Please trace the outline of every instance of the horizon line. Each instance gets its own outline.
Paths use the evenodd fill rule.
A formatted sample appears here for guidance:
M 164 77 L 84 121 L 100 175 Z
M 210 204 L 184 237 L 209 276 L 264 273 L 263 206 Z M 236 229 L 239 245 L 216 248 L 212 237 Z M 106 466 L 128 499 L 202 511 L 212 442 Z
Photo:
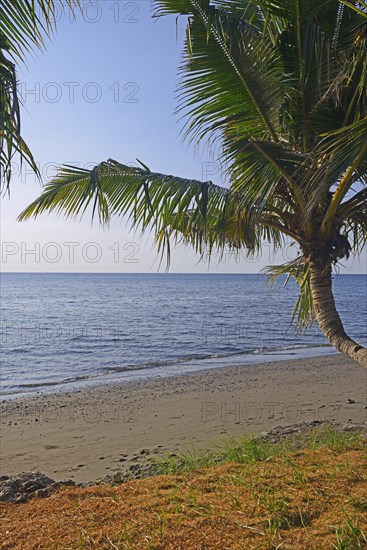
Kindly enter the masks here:
M 57 275 L 66 274 L 100 275 L 172 275 L 212 275 L 216 276 L 225 275 L 234 275 L 238 276 L 251 275 L 255 276 L 259 275 L 267 277 L 267 273 L 257 272 L 250 273 L 248 272 L 241 273 L 235 272 L 224 272 L 220 273 L 208 272 L 178 272 L 170 271 L 152 272 L 144 271 L 140 272 L 128 271 L 121 272 L 109 271 L 37 271 L 2 271 L 0 268 L 0 275 L 5 274 L 53 274 Z M 362 273 L 352 272 L 350 273 L 334 273 L 334 275 L 341 276 L 367 276 L 367 273 Z

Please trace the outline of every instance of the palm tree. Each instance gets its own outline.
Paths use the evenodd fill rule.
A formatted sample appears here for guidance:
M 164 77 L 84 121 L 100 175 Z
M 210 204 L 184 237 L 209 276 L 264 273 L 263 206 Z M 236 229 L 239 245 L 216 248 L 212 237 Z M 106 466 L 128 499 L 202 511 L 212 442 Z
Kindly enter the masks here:
M 9 188 L 12 172 L 12 162 L 15 154 L 19 154 L 21 161 L 26 161 L 39 176 L 37 165 L 30 150 L 23 138 L 21 133 L 20 104 L 18 93 L 16 70 L 16 62 L 25 62 L 27 54 L 30 54 L 33 49 L 40 49 L 44 47 L 45 41 L 56 27 L 56 7 L 69 8 L 73 12 L 80 4 L 80 0 L 66 0 L 61 3 L 50 0 L 2 0 L 0 4 L 0 185 Z
M 308 325 L 315 317 L 321 329 L 333 346 L 367 368 L 367 350 L 347 335 L 337 311 L 332 291 L 332 272 L 343 259 L 361 252 L 367 240 L 367 7 L 361 2 L 328 0 L 157 0 L 155 16 L 170 14 L 186 16 L 187 26 L 180 80 L 178 110 L 184 118 L 184 135 L 193 143 L 221 144 L 220 160 L 225 163 L 230 185 L 226 187 L 154 172 L 142 163 L 137 167 L 130 167 L 110 159 L 90 171 L 65 165 L 37 199 L 21 213 L 20 220 L 36 217 L 44 211 L 62 213 L 71 217 L 83 214 L 88 206 L 92 206 L 92 217 L 97 214 L 101 223 L 106 225 L 112 216 L 127 216 L 133 226 L 154 232 L 159 250 L 169 252 L 171 239 L 191 245 L 201 254 L 211 254 L 229 247 L 236 250 L 245 249 L 249 255 L 257 253 L 265 239 L 270 240 L 276 250 L 290 240 L 298 244 L 299 255 L 295 261 L 270 269 L 272 276 L 287 274 L 296 279 L 301 291 L 294 312 L 301 324 Z

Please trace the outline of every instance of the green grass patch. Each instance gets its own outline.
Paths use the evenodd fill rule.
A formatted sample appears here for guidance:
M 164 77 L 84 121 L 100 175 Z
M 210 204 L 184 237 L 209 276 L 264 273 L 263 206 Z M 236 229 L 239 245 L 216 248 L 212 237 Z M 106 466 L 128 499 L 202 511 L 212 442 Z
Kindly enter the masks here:
M 345 450 L 360 449 L 362 445 L 366 445 L 366 439 L 362 434 L 338 431 L 328 426 L 327 427 L 315 428 L 305 433 L 294 436 L 286 437 L 278 442 L 274 443 L 261 438 L 244 435 L 226 438 L 220 443 L 215 445 L 214 449 L 203 453 L 194 447 L 187 451 L 182 451 L 174 455 L 167 455 L 156 460 L 155 464 L 158 474 L 179 474 L 230 462 L 242 464 L 248 464 L 261 462 L 279 458 L 290 460 L 292 454 L 301 448 L 315 450 L 321 448 L 327 448 L 339 451 Z M 302 472 L 295 469 L 294 473 L 295 483 L 302 484 L 303 480 Z

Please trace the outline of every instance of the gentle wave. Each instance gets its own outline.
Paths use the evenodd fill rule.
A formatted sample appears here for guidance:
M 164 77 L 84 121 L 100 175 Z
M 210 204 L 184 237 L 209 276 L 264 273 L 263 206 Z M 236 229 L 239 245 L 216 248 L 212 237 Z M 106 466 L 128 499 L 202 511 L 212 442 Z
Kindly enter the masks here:
M 288 345 L 272 347 L 265 347 L 249 350 L 245 350 L 227 353 L 215 353 L 203 355 L 196 354 L 170 360 L 159 360 L 145 363 L 122 366 L 110 367 L 105 367 L 103 370 L 108 373 L 114 373 L 148 369 L 158 367 L 172 366 L 195 361 L 205 361 L 212 359 L 229 358 L 244 355 L 271 353 L 275 353 L 281 351 L 287 351 L 305 349 L 318 348 L 316 347 L 325 348 L 330 346 L 327 344 L 321 344 L 317 345 L 313 344 L 297 345 L 294 346 Z
M 32 389 L 63 386 L 79 382 L 91 380 L 99 378 L 100 379 L 107 374 L 114 374 L 131 372 L 136 371 L 143 371 L 155 368 L 173 367 L 177 365 L 190 363 L 194 361 L 204 362 L 213 359 L 221 359 L 234 357 L 273 353 L 284 351 L 318 348 L 325 348 L 330 347 L 326 344 L 310 345 L 282 346 L 277 346 L 273 348 L 265 347 L 246 351 L 227 353 L 216 353 L 204 355 L 195 354 L 171 360 L 165 360 L 148 362 L 141 364 L 135 364 L 111 367 L 104 367 L 98 372 L 52 381 L 27 383 L 19 384 L 19 393 L 26 389 Z M 15 393 L 16 388 L 11 388 L 11 393 Z M 6 391 L 0 393 L 6 395 Z

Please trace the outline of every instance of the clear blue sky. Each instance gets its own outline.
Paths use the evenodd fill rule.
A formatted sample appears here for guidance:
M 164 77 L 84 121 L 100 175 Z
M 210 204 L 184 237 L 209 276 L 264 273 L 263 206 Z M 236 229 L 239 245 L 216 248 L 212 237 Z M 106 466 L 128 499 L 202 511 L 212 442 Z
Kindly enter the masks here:
M 197 156 L 181 139 L 179 118 L 174 116 L 177 73 L 183 42 L 184 20 L 177 27 L 174 16 L 152 20 L 150 1 L 103 0 L 85 4 L 84 20 L 80 15 L 75 22 L 64 17 L 59 22 L 58 31 L 44 54 L 38 54 L 18 73 L 25 104 L 23 112 L 23 132 L 46 179 L 54 173 L 52 166 L 61 163 L 92 165 L 111 157 L 126 163 L 134 162 L 137 157 L 154 170 L 221 183 L 221 174 L 208 174 L 216 169 L 206 151 Z M 112 223 L 109 231 L 101 230 L 96 223 L 92 228 L 88 216 L 80 222 L 44 215 L 37 220 L 21 224 L 15 221 L 17 214 L 41 192 L 40 185 L 28 170 L 14 178 L 10 199 L 2 199 L 2 270 L 7 271 L 157 271 L 156 253 L 151 239 L 129 233 L 124 224 L 117 220 Z M 219 265 L 214 258 L 210 272 L 257 272 L 268 263 L 282 261 L 282 255 L 273 258 L 269 247 L 265 246 L 262 258 L 249 263 L 243 256 L 237 261 L 227 255 Z M 207 272 L 207 264 L 198 264 L 198 259 L 192 251 L 179 247 L 174 251 L 171 268 L 173 272 Z M 365 253 L 362 259 L 346 263 L 346 271 L 366 273 L 367 257 Z M 290 258 L 295 252 L 288 248 L 283 255 Z

